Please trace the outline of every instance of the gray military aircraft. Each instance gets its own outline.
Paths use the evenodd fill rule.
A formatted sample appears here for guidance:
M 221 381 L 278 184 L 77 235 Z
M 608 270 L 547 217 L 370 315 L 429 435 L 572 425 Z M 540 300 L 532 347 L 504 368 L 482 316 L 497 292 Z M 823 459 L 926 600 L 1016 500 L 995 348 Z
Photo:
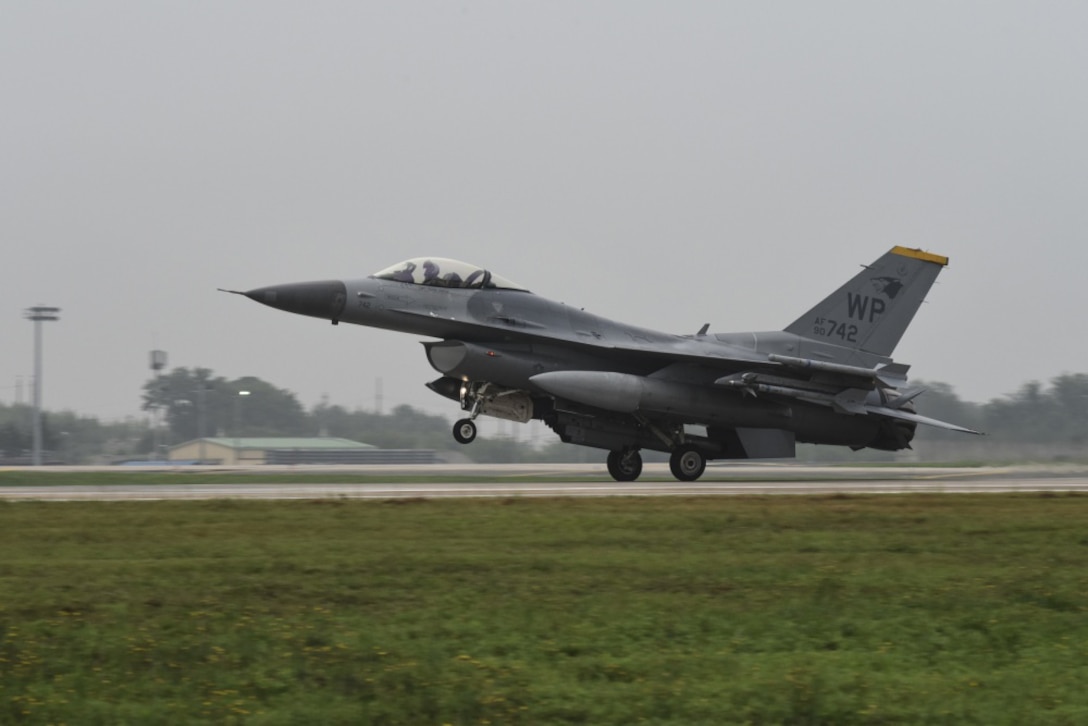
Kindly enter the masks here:
M 607 469 L 617 481 L 634 481 L 642 471 L 641 448 L 670 453 L 670 469 L 677 479 L 690 482 L 702 476 L 708 459 L 793 458 L 796 441 L 894 451 L 909 447 L 918 423 L 975 434 L 972 430 L 919 415 L 913 401 L 924 389 L 906 387 L 908 366 L 893 362 L 890 356 L 948 258 L 914 249 L 896 246 L 782 331 L 710 334 L 706 324 L 694 335 L 668 334 L 612 321 L 540 296 L 488 270 L 451 259 L 431 257 L 402 262 L 363 279 L 291 283 L 235 292 L 276 309 L 329 320 L 383 328 L 441 339 L 424 343 L 429 362 L 443 376 L 425 385 L 458 403 L 468 415 L 455 423 L 453 436 L 464 445 L 476 438 L 475 419 L 481 414 L 524 423 L 536 418 L 545 422 L 564 442 L 608 450 Z

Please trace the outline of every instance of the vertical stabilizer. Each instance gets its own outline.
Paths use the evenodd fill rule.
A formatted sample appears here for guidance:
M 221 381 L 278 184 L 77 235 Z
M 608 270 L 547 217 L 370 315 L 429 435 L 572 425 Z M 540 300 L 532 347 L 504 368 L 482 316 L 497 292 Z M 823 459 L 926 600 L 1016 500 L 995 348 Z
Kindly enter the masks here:
M 948 264 L 948 258 L 919 250 L 896 246 L 785 329 L 789 333 L 886 357 L 890 357 L 942 268 Z

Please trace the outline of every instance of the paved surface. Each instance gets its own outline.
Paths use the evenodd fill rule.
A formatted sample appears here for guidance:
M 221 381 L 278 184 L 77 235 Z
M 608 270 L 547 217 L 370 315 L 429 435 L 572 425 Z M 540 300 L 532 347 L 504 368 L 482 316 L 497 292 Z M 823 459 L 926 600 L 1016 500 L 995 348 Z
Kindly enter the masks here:
M 142 484 L 0 486 L 0 499 L 69 501 L 82 500 L 146 500 L 355 498 L 360 499 L 503 497 L 664 496 L 777 495 L 932 492 L 936 493 L 1055 492 L 1088 492 L 1088 468 L 1067 467 L 959 468 L 898 467 L 819 467 L 775 464 L 763 465 L 713 465 L 698 482 L 684 483 L 672 480 L 665 464 L 648 464 L 639 482 L 620 483 L 610 480 L 603 466 L 559 465 L 319 467 L 259 467 L 229 470 L 245 474 L 264 473 L 281 475 L 286 472 L 302 475 L 328 473 L 366 475 L 379 481 L 343 484 L 304 483 Z M 421 481 L 436 476 L 467 477 L 467 481 L 438 483 Z M 49 472 L 115 471 L 119 469 L 48 468 Z M 198 468 L 173 469 L 180 480 Z M 127 467 L 124 471 L 127 482 L 136 472 Z M 546 481 L 550 476 L 571 479 L 563 482 Z M 489 481 L 487 477 L 504 477 L 504 481 Z M 209 467 L 205 471 L 226 471 L 221 468 Z

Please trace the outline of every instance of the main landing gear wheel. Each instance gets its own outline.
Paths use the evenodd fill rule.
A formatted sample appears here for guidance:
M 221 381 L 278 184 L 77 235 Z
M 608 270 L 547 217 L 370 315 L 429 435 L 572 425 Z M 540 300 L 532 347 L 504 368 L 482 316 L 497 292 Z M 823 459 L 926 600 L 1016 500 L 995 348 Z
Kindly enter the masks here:
M 461 419 L 453 426 L 453 435 L 456 441 L 462 444 L 469 444 L 476 438 L 477 432 L 477 428 L 474 422 L 470 419 Z
M 675 478 L 681 481 L 695 481 L 704 473 L 706 465 L 706 457 L 697 449 L 689 444 L 679 447 L 672 452 L 670 459 L 670 469 Z
M 637 450 L 628 451 L 611 451 L 607 458 L 607 466 L 609 474 L 617 481 L 634 481 L 640 476 L 643 465 L 641 456 Z

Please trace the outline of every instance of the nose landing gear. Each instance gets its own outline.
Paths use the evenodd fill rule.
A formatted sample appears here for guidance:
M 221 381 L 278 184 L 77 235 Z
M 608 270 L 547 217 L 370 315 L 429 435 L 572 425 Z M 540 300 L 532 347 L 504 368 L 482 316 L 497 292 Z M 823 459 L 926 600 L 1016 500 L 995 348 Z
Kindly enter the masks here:
M 474 420 L 480 413 L 483 401 L 477 390 L 477 386 L 472 384 L 466 384 L 461 387 L 460 396 L 462 409 L 470 412 L 469 417 L 457 421 L 453 428 L 453 435 L 456 441 L 461 444 L 469 444 L 477 437 L 477 428 Z
M 476 438 L 477 428 L 474 422 L 478 415 L 484 414 L 506 420 L 525 423 L 533 419 L 533 400 L 527 391 L 509 388 L 489 382 L 465 382 L 460 385 L 459 398 L 462 410 L 469 412 L 468 417 L 458 420 L 453 429 L 453 437 L 461 444 L 469 444 Z
M 472 419 L 466 418 L 457 421 L 453 428 L 453 435 L 456 441 L 461 444 L 469 444 L 476 438 L 477 432 L 477 427 Z

